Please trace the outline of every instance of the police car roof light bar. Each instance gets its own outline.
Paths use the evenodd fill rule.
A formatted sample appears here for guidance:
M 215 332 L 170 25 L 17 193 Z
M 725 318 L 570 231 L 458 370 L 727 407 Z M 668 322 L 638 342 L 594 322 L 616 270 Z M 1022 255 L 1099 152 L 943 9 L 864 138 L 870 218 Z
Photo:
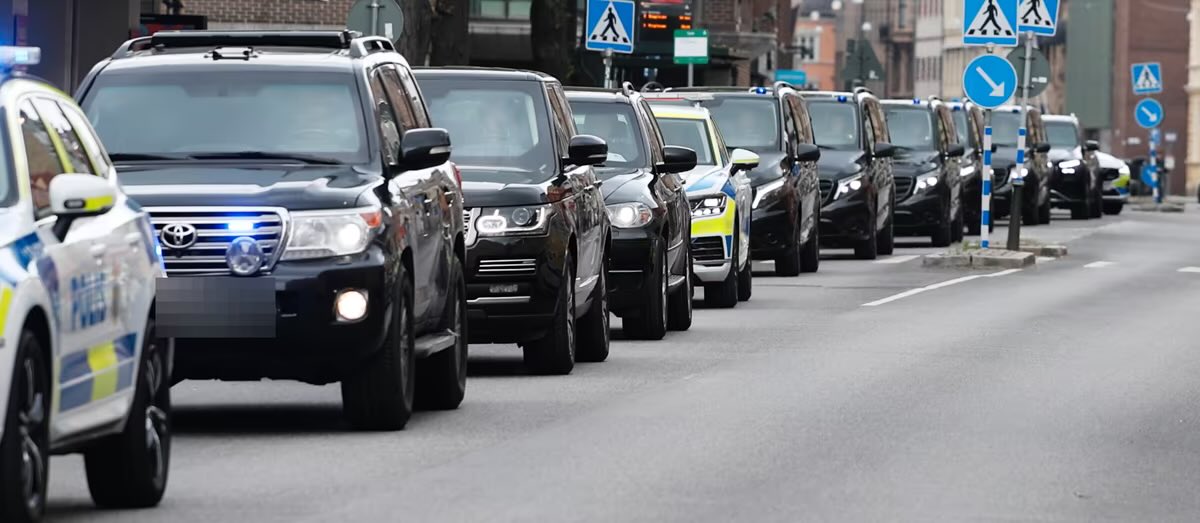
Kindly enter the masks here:
M 630 96 L 638 92 L 631 81 L 624 81 L 621 85 L 621 91 L 625 96 Z
M 36 65 L 40 63 L 41 55 L 41 49 L 37 47 L 28 47 L 0 46 L 0 64 L 7 68 L 11 68 L 17 66 Z

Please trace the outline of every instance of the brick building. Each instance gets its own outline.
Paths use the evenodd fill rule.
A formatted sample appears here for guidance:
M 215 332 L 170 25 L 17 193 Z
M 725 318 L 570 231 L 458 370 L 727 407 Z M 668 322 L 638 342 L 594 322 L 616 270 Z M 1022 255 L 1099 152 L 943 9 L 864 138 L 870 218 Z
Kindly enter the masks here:
M 860 4 L 847 0 L 843 0 L 841 12 L 841 27 L 840 56 L 844 57 L 847 40 L 862 37 L 869 41 L 886 72 L 886 82 L 867 82 L 868 86 L 881 96 L 893 98 L 912 98 L 914 91 L 914 78 L 913 74 L 916 15 L 915 4 L 918 0 L 865 0 Z

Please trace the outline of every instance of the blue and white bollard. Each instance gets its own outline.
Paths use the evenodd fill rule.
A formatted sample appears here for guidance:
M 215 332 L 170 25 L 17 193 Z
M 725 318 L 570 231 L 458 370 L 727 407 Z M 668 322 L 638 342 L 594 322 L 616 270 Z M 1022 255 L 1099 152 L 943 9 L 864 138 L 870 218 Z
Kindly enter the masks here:
M 1152 129 L 1149 142 L 1149 153 L 1148 162 L 1152 169 L 1153 193 L 1153 197 L 1156 204 L 1161 204 L 1163 200 L 1163 191 L 1160 173 L 1158 166 L 1157 155 L 1157 131 Z
M 990 205 L 993 181 L 992 162 L 992 139 L 993 131 L 989 124 L 984 130 L 983 145 L 983 159 L 981 187 L 981 212 L 980 245 L 982 249 L 989 249 L 989 229 L 991 220 L 990 213 Z

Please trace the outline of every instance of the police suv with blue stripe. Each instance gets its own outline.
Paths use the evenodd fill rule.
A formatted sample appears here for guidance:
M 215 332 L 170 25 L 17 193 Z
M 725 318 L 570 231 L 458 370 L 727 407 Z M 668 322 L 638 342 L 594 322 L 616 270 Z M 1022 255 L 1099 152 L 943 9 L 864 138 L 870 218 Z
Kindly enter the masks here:
M 5 407 L 0 433 L 0 522 L 31 521 L 42 517 L 46 501 L 49 454 L 83 452 L 91 496 L 103 507 L 146 507 L 156 505 L 165 491 L 170 444 L 170 345 L 157 337 L 152 315 L 156 278 L 164 275 L 162 257 L 147 214 L 120 190 L 113 166 L 89 122 L 70 97 L 38 79 L 7 72 L 0 77 L 0 117 L 3 121 L 0 143 L 0 404 Z M 7 67 L 36 63 L 40 53 L 36 48 L 0 48 L 0 58 Z

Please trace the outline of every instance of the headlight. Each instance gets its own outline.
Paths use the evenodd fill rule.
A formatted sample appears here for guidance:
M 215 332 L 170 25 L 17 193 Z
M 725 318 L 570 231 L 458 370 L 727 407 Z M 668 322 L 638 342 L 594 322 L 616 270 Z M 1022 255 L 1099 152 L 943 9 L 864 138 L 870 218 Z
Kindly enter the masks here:
M 935 187 L 940 183 L 939 172 L 935 171 L 918 176 L 916 182 L 916 192 L 920 192 L 927 189 L 931 189 Z
M 347 210 L 325 211 L 300 211 L 291 213 L 291 230 L 281 260 L 309 259 L 356 254 L 365 250 L 383 224 L 382 213 L 379 208 L 361 208 Z
M 727 198 L 724 194 L 716 196 L 708 197 L 694 201 L 692 205 L 692 216 L 695 218 L 702 218 L 715 216 L 723 214 L 726 208 Z
M 1069 160 L 1061 162 L 1058 164 L 1060 168 L 1066 169 L 1069 168 L 1075 168 L 1081 165 L 1081 162 L 1078 160 L 1072 159 L 1074 160 Z
M 631 228 L 643 226 L 649 223 L 653 219 L 653 214 L 650 208 L 643 203 L 626 203 L 607 206 L 608 215 L 612 226 L 620 228 Z
M 960 176 L 965 177 L 971 176 L 975 173 L 976 169 L 975 165 L 973 164 L 963 167 L 960 171 Z
M 476 233 L 481 236 L 517 236 L 540 235 L 546 232 L 549 217 L 551 210 L 551 205 L 542 205 L 538 206 L 530 206 L 482 209 L 474 224 Z
M 834 196 L 835 200 L 852 192 L 860 190 L 863 187 L 862 174 L 858 174 L 841 180 L 838 182 L 838 186 Z
M 756 190 L 754 200 L 752 204 L 752 208 L 757 208 L 766 197 L 776 192 L 784 186 L 786 179 L 786 177 L 759 186 Z
M 1011 180 L 1018 181 L 1023 181 L 1026 176 L 1028 175 L 1029 169 L 1025 167 L 1020 167 L 1019 169 L 1015 166 L 1009 168 L 1009 176 Z

